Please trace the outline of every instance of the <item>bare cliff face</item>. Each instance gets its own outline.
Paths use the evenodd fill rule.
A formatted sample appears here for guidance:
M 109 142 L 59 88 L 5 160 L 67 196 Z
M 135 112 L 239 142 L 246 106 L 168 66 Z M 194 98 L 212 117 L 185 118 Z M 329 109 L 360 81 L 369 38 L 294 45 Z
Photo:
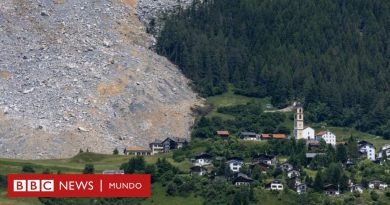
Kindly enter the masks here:
M 191 113 L 191 108 L 200 102 L 197 96 L 188 86 L 189 82 L 175 66 L 149 49 L 152 39 L 145 33 L 145 29 L 136 13 L 137 2 L 133 0 L 9 0 L 0 2 L 0 157 L 29 159 L 44 158 L 60 158 L 74 156 L 80 149 L 111 154 L 114 148 L 122 149 L 130 145 L 145 146 L 155 139 L 162 139 L 168 136 L 188 137 L 194 118 Z

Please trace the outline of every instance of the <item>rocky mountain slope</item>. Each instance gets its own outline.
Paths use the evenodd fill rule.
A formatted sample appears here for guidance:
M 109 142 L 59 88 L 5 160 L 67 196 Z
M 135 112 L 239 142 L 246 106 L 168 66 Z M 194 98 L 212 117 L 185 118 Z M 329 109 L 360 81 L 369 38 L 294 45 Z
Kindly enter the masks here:
M 137 10 L 137 14 L 142 22 L 146 25 L 148 25 L 152 19 L 156 20 L 164 14 L 168 14 L 175 11 L 180 7 L 186 7 L 192 3 L 192 0 L 138 0 L 137 4 L 136 5 Z
M 145 29 L 136 14 L 136 2 L 132 0 L 89 0 L 85 1 L 71 0 L 10 0 L 0 1 L 0 157 L 31 159 L 40 158 L 57 158 L 73 156 L 81 149 L 105 153 L 111 153 L 115 147 L 121 149 L 130 145 L 146 146 L 152 140 L 169 136 L 188 137 L 190 127 L 193 123 L 194 118 L 191 113 L 191 108 L 200 102 L 197 96 L 188 86 L 189 82 L 172 63 L 149 50 L 151 38 L 145 33 Z

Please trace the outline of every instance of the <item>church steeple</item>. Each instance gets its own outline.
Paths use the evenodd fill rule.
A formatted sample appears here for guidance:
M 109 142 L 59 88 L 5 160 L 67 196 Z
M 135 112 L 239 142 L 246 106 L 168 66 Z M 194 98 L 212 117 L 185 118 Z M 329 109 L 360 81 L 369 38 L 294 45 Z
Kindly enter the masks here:
M 294 135 L 295 139 L 300 139 L 304 138 L 303 134 L 304 126 L 304 119 L 303 106 L 299 103 L 297 103 L 295 107 L 296 109 L 296 111 L 294 117 Z

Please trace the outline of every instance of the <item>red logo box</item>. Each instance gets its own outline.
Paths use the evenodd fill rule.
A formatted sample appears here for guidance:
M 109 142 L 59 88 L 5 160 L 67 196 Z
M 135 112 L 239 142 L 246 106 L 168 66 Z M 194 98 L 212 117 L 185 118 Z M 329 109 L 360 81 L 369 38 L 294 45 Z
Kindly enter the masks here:
M 151 176 L 148 174 L 134 174 L 114 175 L 92 174 L 64 174 L 56 175 L 34 174 L 10 174 L 8 177 L 8 197 L 56 197 L 60 198 L 73 197 L 101 197 L 146 198 L 150 197 L 151 193 Z

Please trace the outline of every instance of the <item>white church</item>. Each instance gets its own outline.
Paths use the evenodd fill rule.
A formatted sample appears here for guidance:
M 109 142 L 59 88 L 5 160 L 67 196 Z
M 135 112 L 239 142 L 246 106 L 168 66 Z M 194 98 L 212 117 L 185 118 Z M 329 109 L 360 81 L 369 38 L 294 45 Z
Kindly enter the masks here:
M 315 134 L 315 130 L 313 128 L 304 126 L 304 117 L 303 106 L 299 103 L 297 103 L 295 107 L 296 111 L 294 117 L 294 135 L 295 139 L 300 140 L 298 139 L 303 139 L 308 141 L 315 140 L 319 141 L 320 139 L 324 139 L 327 144 L 331 144 L 335 146 L 336 144 L 336 135 L 329 131 L 329 130 L 318 132 L 320 133 Z

